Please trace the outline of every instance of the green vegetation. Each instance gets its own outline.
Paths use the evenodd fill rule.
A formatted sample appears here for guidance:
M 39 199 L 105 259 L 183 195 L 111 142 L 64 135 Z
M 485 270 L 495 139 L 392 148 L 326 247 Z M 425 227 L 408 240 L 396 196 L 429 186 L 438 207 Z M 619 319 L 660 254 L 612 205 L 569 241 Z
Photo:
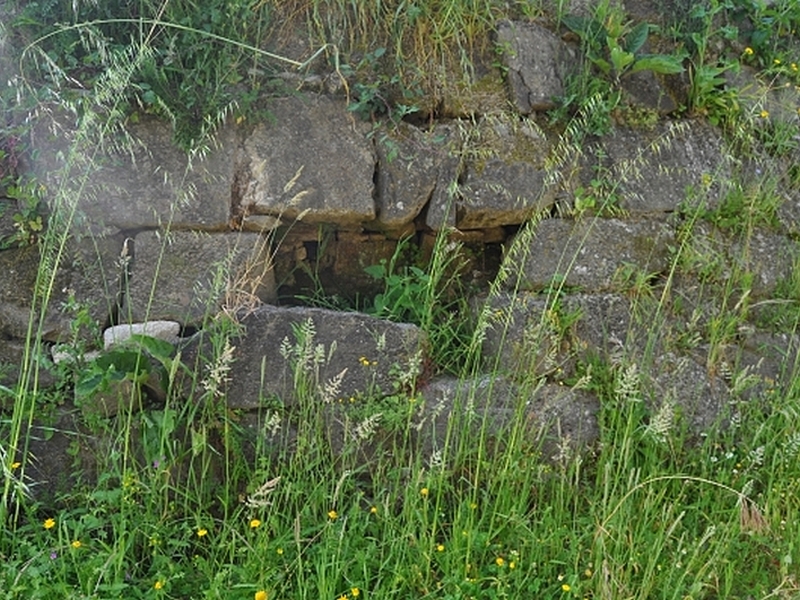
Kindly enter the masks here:
M 296 406 L 268 396 L 256 416 L 228 409 L 224 387 L 234 359 L 235 312 L 209 316 L 202 335 L 211 351 L 207 365 L 188 364 L 170 348 L 146 336 L 92 360 L 83 354 L 86 330 L 98 334 L 84 307 L 68 302 L 76 340 L 71 363 L 49 364 L 41 333 L 75 215 L 75 196 L 84 193 L 94 151 L 140 112 L 171 118 L 178 144 L 200 152 L 224 118 L 251 118 L 271 80 L 265 72 L 283 58 L 261 46 L 284 14 L 294 15 L 343 78 L 373 74 L 349 87 L 354 113 L 371 118 L 411 113 L 417 94 L 442 67 L 469 66 L 470 55 L 508 3 L 489 0 L 420 2 L 222 2 L 48 2 L 21 5 L 13 31 L 22 49 L 18 104 L 2 90 L 10 121 L 0 125 L 0 188 L 17 201 L 11 245 L 34 245 L 43 252 L 34 310 L 18 386 L 0 388 L 0 598 L 309 598 L 320 599 L 402 598 L 785 599 L 800 595 L 800 392 L 797 360 L 785 357 L 785 386 L 729 361 L 726 352 L 754 322 L 794 336 L 798 333 L 799 262 L 770 298 L 754 302 L 750 244 L 755 232 L 777 228 L 777 182 L 792 179 L 776 169 L 758 179 L 756 189 L 744 187 L 727 173 L 710 173 L 677 214 L 679 233 L 668 271 L 654 275 L 626 265 L 616 283 L 632 304 L 631 340 L 609 355 L 571 353 L 568 373 L 521 368 L 512 374 L 513 392 L 507 395 L 496 377 L 505 366 L 480 354 L 490 328 L 506 342 L 518 304 L 495 310 L 492 301 L 520 288 L 518 263 L 506 259 L 474 320 L 458 285 L 459 249 L 441 234 L 425 268 L 388 261 L 368 269 L 385 287 L 366 310 L 380 317 L 417 322 L 429 335 L 438 367 L 487 383 L 454 389 L 445 403 L 433 394 L 421 372 L 398 372 L 396 388 L 388 398 L 356 398 L 350 407 L 320 401 L 319 367 L 327 349 L 318 354 L 312 324 L 299 325 L 279 351 L 291 362 Z M 737 58 L 711 55 L 717 42 L 741 37 L 729 24 L 717 31 L 716 16 L 745 14 L 753 25 L 738 58 L 761 68 L 776 84 L 795 82 L 797 10 L 791 0 L 762 4 L 710 0 L 670 33 L 627 22 L 607 1 L 592 22 L 568 19 L 561 3 L 511 2 L 518 15 L 548 18 L 581 32 L 589 64 L 552 118 L 563 134 L 549 169 L 552 182 L 579 152 L 586 135 L 607 132 L 623 97 L 617 85 L 634 69 L 674 74 L 680 52 L 643 56 L 645 35 L 674 36 L 689 53 L 691 90 L 686 110 L 724 124 L 736 159 L 779 157 L 795 150 L 795 125 L 773 122 L 768 108 L 744 109 L 737 93 L 719 87 Z M 37 185 L 16 171 L 26 112 L 54 105 L 74 116 L 80 127 L 64 152 L 68 169 L 43 218 Z M 659 393 L 654 346 L 664 355 L 702 353 L 707 371 L 727 384 L 718 422 L 697 427 L 672 396 Z M 530 402 L 548 386 L 599 398 L 598 440 L 587 448 L 574 439 L 545 435 Z M 77 485 L 51 498 L 28 485 L 40 459 L 29 450 L 38 437 L 65 433 L 69 428 L 55 419 L 60 403 L 74 400 L 86 417 L 66 451 Z M 540 294 L 546 306 L 526 343 L 530 367 L 547 341 L 556 352 L 576 346 L 572 330 L 585 315 L 565 308 L 563 280 Z M 592 219 L 616 214 L 622 181 L 601 170 L 577 195 L 573 216 Z M 507 255 L 524 256 L 542 215 L 522 227 Z M 145 404 L 139 385 L 154 380 L 166 395 L 157 403 Z M 680 278 L 692 279 L 694 299 L 673 293 Z M 498 419 L 484 408 L 497 400 L 510 418 Z M 644 331 L 647 352 L 637 352 L 634 335 Z M 46 371 L 57 378 L 56 392 L 43 386 Z M 331 422 L 346 433 L 333 441 Z

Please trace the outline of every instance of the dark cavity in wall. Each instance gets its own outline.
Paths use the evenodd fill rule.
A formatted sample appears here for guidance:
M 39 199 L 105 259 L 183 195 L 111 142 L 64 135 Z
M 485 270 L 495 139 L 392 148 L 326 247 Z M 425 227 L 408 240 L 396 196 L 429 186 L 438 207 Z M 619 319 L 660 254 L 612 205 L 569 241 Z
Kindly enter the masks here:
M 406 274 L 412 266 L 428 272 L 437 234 L 429 231 L 418 231 L 401 240 L 389 239 L 382 234 L 347 231 L 320 231 L 307 231 L 305 235 L 294 232 L 296 240 L 287 235 L 275 253 L 275 273 L 278 286 L 279 303 L 283 305 L 312 305 L 344 309 L 361 308 L 371 305 L 376 294 L 385 292 L 385 279 L 376 279 L 365 270 L 369 267 L 382 264 L 393 267 L 392 274 Z M 473 293 L 486 289 L 497 274 L 503 255 L 503 241 L 482 242 L 477 231 L 472 235 L 455 235 L 448 242 L 454 255 L 448 266 L 444 280 L 454 279 L 466 292 Z

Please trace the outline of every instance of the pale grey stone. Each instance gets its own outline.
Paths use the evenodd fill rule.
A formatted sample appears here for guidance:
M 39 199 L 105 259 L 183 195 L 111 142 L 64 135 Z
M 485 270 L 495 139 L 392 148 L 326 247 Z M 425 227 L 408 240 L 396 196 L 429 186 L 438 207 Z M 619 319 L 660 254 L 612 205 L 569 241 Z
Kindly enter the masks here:
M 117 325 L 106 329 L 103 333 L 104 345 L 104 349 L 108 350 L 123 343 L 128 340 L 134 335 L 143 335 L 166 341 L 172 343 L 177 343 L 180 330 L 180 324 L 174 321 L 147 321 L 149 322 Z

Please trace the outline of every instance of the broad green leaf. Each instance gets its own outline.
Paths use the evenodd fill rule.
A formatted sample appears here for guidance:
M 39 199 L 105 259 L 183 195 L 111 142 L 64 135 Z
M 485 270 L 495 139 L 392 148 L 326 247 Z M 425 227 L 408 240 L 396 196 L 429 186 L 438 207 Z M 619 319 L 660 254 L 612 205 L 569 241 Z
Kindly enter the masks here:
M 596 65 L 602 70 L 604 74 L 608 75 L 611 71 L 611 64 L 604 59 L 600 58 L 591 58 L 592 62 Z
M 171 357 L 174 351 L 174 346 L 170 343 L 164 340 L 158 339 L 151 336 L 138 334 L 132 334 L 131 339 L 150 354 L 154 358 L 162 362 L 163 360 Z
M 373 278 L 379 280 L 384 278 L 386 271 L 385 265 L 381 264 L 364 267 L 364 271 Z
M 642 23 L 638 25 L 625 36 L 625 42 L 623 46 L 624 50 L 630 53 L 636 53 L 643 46 L 647 39 L 649 32 L 649 23 Z
M 635 57 L 633 53 L 627 52 L 618 47 L 612 48 L 612 49 L 610 54 L 614 69 L 616 73 L 621 73 L 633 62 Z
M 571 14 L 562 17 L 562 23 L 572 31 L 583 37 L 588 33 L 591 22 L 591 19 L 577 15 Z
M 663 74 L 672 74 L 684 72 L 682 61 L 678 56 L 662 55 L 643 55 L 636 60 L 629 72 L 633 73 L 645 70 L 651 70 L 656 73 Z

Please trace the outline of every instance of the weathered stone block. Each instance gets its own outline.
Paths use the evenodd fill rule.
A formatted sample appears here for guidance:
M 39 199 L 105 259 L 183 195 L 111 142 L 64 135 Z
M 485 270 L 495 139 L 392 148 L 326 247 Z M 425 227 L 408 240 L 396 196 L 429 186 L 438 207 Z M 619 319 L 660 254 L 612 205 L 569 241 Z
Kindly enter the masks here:
M 400 123 L 399 129 L 387 131 L 385 138 L 380 138 L 376 145 L 379 163 L 376 196 L 377 218 L 376 227 L 380 229 L 396 229 L 410 223 L 418 216 L 429 199 L 436 185 L 440 161 L 450 152 L 445 142 L 437 142 L 432 139 L 440 134 L 428 135 L 409 125 Z
M 506 225 L 517 225 L 524 222 L 534 214 L 552 205 L 555 198 L 555 189 L 547 184 L 544 163 L 551 147 L 544 133 L 530 120 L 521 121 L 504 117 L 486 117 L 469 136 L 474 139 L 464 140 L 465 154 L 470 157 L 469 145 L 474 144 L 479 146 L 479 158 L 468 159 L 463 184 L 459 185 L 459 193 L 456 226 L 460 229 L 482 229 Z
M 480 428 L 485 427 L 485 435 L 497 437 L 501 445 L 510 427 L 520 426 L 528 436 L 531 447 L 539 447 L 547 460 L 567 460 L 564 454 L 579 453 L 586 450 L 600 438 L 597 417 L 599 406 L 598 398 L 590 393 L 554 384 L 532 385 L 530 381 L 521 385 L 505 378 L 486 376 L 478 379 L 462 380 L 451 378 L 437 378 L 422 390 L 421 394 L 425 402 L 416 419 L 424 446 L 433 450 L 444 447 L 448 440 L 448 423 L 453 419 L 459 419 L 460 429 L 454 431 L 448 443 L 455 444 L 460 436 L 480 433 Z M 519 415 L 525 420 L 520 423 Z
M 619 198 L 619 206 L 633 215 L 673 212 L 687 199 L 687 189 L 692 188 L 700 194 L 692 199 L 694 203 L 704 202 L 707 209 L 716 206 L 723 196 L 731 177 L 731 169 L 720 133 L 716 129 L 694 123 L 675 122 L 660 125 L 651 131 L 619 127 L 602 139 L 597 149 L 589 152 L 590 156 L 581 178 L 585 183 L 598 177 L 595 169 L 599 166 L 603 171 L 602 177 L 614 186 L 614 192 Z
M 425 343 L 424 336 L 417 326 L 389 322 L 358 313 L 309 308 L 285 308 L 263 306 L 241 320 L 245 333 L 232 342 L 235 347 L 227 391 L 227 403 L 231 408 L 258 409 L 266 399 L 276 397 L 289 407 L 304 402 L 332 403 L 353 396 L 376 397 L 393 393 L 401 375 L 409 375 L 419 366 Z M 207 352 L 207 347 L 196 340 L 193 347 L 182 352 L 185 360 L 190 361 L 199 353 Z
M 66 189 L 69 197 L 76 196 L 78 213 L 74 226 L 79 231 L 85 228 L 104 233 L 107 227 L 126 229 L 165 226 L 176 228 L 211 229 L 227 228 L 230 218 L 231 191 L 238 140 L 234 126 L 223 128 L 206 153 L 191 158 L 173 144 L 171 125 L 161 120 L 146 118 L 128 125 L 130 137 L 100 149 L 97 154 L 93 141 L 80 139 L 65 147 L 76 134 L 70 125 L 54 122 L 48 131 L 41 125 L 35 138 L 39 154 L 31 169 L 53 190 Z M 84 151 L 93 157 L 91 163 L 71 162 L 63 154 L 79 153 L 82 161 Z M 92 149 L 82 148 L 89 143 Z
M 120 268 L 116 265 L 122 246 L 122 240 L 118 238 L 98 238 L 94 240 L 86 238 L 80 240 L 70 240 L 56 272 L 53 284 L 48 293 L 48 304 L 42 330 L 38 332 L 42 339 L 55 342 L 69 340 L 72 336 L 69 321 L 74 315 L 67 314 L 62 310 L 71 295 L 78 307 L 85 308 L 98 329 L 106 325 L 115 308 L 120 287 Z M 9 338 L 26 339 L 31 308 L 34 304 L 34 291 L 38 272 L 41 267 L 40 246 L 33 245 L 0 251 L 0 271 L 3 275 L 0 279 L 0 331 Z M 36 305 L 41 307 L 41 302 L 37 300 Z M 81 332 L 82 337 L 89 332 Z
M 149 231 L 138 234 L 135 239 L 135 256 L 126 295 L 123 317 L 132 321 L 171 320 L 184 324 L 198 324 L 207 315 L 214 314 L 224 307 L 232 310 L 275 300 L 276 292 L 269 238 L 256 233 L 229 233 L 171 232 L 167 235 L 160 232 Z
M 503 49 L 503 60 L 508 71 L 507 76 L 510 88 L 512 101 L 516 110 L 523 114 L 555 108 L 554 99 L 564 95 L 566 78 L 571 70 L 578 67 L 575 51 L 550 31 L 533 23 L 525 23 L 503 20 L 497 24 L 497 36 L 498 46 Z
M 740 240 L 734 241 L 729 247 L 732 258 L 739 263 L 741 267 L 753 274 L 752 289 L 754 296 L 763 297 L 771 295 L 778 284 L 791 279 L 796 262 L 800 255 L 800 249 L 797 242 L 787 237 L 764 229 L 759 228 L 753 230 L 751 235 L 744 241 Z
M 535 235 L 521 260 L 511 256 L 511 261 L 518 260 L 521 271 L 521 285 L 523 289 L 541 290 L 556 281 L 563 281 L 564 286 L 580 288 L 584 291 L 599 292 L 613 290 L 615 273 L 624 265 L 633 265 L 646 272 L 655 273 L 664 271 L 668 268 L 670 259 L 668 247 L 674 236 L 672 228 L 662 222 L 645 220 L 641 221 L 625 221 L 614 219 L 582 219 L 575 221 L 563 219 L 544 219 L 536 228 Z
M 303 215 L 304 221 L 329 223 L 344 228 L 354 228 L 375 218 L 373 179 L 376 161 L 374 149 L 362 126 L 354 123 L 343 102 L 320 96 L 308 96 L 275 99 L 270 104 L 271 122 L 259 124 L 244 142 L 244 157 L 237 176 L 234 203 L 246 212 L 285 217 L 288 221 Z

